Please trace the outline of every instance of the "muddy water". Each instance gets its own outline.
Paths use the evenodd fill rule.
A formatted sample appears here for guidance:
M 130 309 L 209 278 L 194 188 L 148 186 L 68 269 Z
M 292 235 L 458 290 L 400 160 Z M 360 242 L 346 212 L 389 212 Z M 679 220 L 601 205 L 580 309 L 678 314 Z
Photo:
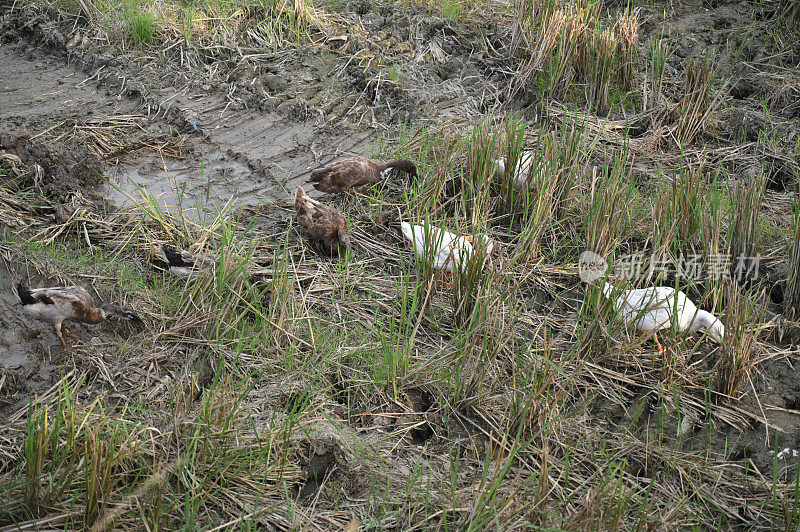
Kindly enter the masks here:
M 136 128 L 118 132 L 131 145 L 142 139 L 179 139 L 183 145 L 179 158 L 150 150 L 140 150 L 105 160 L 107 167 L 99 169 L 108 183 L 97 191 L 118 206 L 141 199 L 142 190 L 155 196 L 163 207 L 225 204 L 230 201 L 237 208 L 287 200 L 304 181 L 310 170 L 347 154 L 367 154 L 373 137 L 371 132 L 355 133 L 349 130 L 286 117 L 272 113 L 239 108 L 226 104 L 223 96 L 208 95 L 196 96 L 164 86 L 149 105 L 149 117 L 141 99 L 115 90 L 95 76 L 67 63 L 64 58 L 46 54 L 29 46 L 0 44 L 0 71 L 8 73 L 0 86 L 0 129 L 14 131 L 26 130 L 43 142 L 66 142 L 70 137 L 58 135 L 75 123 L 85 123 L 95 117 L 138 116 Z
M 231 201 L 236 207 L 252 206 L 274 200 L 275 183 L 270 175 L 259 176 L 245 164 L 223 152 L 201 145 L 188 158 L 178 160 L 155 157 L 143 157 L 140 161 L 128 162 L 117 162 L 106 171 L 107 182 L 102 188 L 102 194 L 114 204 L 120 207 L 141 199 L 144 191 L 156 198 L 160 206 L 171 209 L 180 205 L 185 208 L 200 205 L 211 207 Z

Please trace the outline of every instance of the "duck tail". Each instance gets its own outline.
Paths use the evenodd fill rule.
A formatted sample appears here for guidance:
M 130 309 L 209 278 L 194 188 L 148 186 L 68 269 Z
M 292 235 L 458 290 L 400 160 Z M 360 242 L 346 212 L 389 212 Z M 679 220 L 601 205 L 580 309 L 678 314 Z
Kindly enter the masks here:
M 603 293 L 606 298 L 609 299 L 611 298 L 613 290 L 613 285 L 607 282 L 605 282 L 603 288 Z
M 135 323 L 140 325 L 144 323 L 142 319 L 131 309 L 124 307 L 110 304 L 106 304 L 101 307 L 106 313 L 106 314 L 115 315 L 121 318 L 129 320 Z
M 18 282 L 16 286 L 16 290 L 19 298 L 23 305 L 28 305 L 35 304 L 39 301 L 34 297 L 30 288 L 21 282 Z
M 176 249 L 166 244 L 163 244 L 158 247 L 163 256 L 163 257 L 170 266 L 178 266 L 183 264 L 183 259 L 180 252 Z
M 401 230 L 404 235 L 407 239 L 413 243 L 414 241 L 414 236 L 413 231 L 411 225 L 407 222 L 403 221 L 402 223 L 401 221 Z
M 505 157 L 500 157 L 494 161 L 494 174 L 500 179 L 505 179 Z

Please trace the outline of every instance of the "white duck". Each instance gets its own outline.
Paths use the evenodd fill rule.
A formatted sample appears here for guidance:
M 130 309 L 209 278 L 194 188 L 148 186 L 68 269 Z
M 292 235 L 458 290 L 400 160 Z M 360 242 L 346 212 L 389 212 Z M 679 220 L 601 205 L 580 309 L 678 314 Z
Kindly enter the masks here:
M 520 154 L 514 173 L 514 181 L 517 187 L 523 187 L 528 181 L 529 175 L 531 171 L 531 167 L 534 162 L 534 153 L 529 151 Z M 505 179 L 506 175 L 506 157 L 500 157 L 494 161 L 494 173 L 500 180 Z
M 659 351 L 664 350 L 657 338 L 657 331 L 671 328 L 673 312 L 677 311 L 676 324 L 680 332 L 694 333 L 702 329 L 707 330 L 710 337 L 715 341 L 722 344 L 725 332 L 724 325 L 712 314 L 699 308 L 681 291 L 677 291 L 673 288 L 663 286 L 621 291 L 616 296 L 613 302 L 614 310 L 619 314 L 626 325 L 632 325 L 642 332 L 651 332 Z M 614 287 L 606 282 L 602 291 L 607 299 L 612 299 Z
M 426 257 L 426 251 L 433 256 L 433 264 L 435 269 L 451 273 L 465 264 L 474 251 L 471 235 L 465 236 L 460 236 L 445 230 L 430 226 L 427 231 L 425 227 L 418 225 L 413 226 L 406 222 L 401 222 L 401 230 L 405 237 L 414 245 L 417 256 L 423 259 Z M 494 243 L 488 236 L 481 235 L 485 242 L 487 258 L 494 248 Z M 434 246 L 433 250 L 428 251 L 429 246 Z

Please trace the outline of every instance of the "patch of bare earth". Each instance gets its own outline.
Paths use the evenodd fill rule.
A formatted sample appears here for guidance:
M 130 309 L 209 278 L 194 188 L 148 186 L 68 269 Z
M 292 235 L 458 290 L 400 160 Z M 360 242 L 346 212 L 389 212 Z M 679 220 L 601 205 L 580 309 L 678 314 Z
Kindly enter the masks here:
M 75 13 L 19 2 L 0 10 L 0 171 L 0 454 L 0 525 L 23 528 L 175 528 L 190 521 L 207 530 L 249 525 L 270 529 L 559 528 L 570 530 L 728 528 L 793 530 L 798 526 L 800 328 L 789 304 L 790 242 L 800 180 L 800 40 L 796 28 L 771 28 L 786 2 L 649 2 L 638 5 L 632 71 L 602 99 L 578 61 L 559 84 L 541 77 L 554 64 L 525 55 L 542 41 L 525 42 L 524 10 L 543 2 L 480 3 L 454 22 L 417 3 L 349 2 L 301 41 L 271 46 L 257 24 L 240 34 L 195 40 L 164 31 L 150 47 L 115 39 L 82 7 Z M 668 337 L 664 353 L 614 327 L 596 290 L 578 281 L 575 251 L 595 244 L 621 255 L 747 250 L 761 254 L 759 280 L 742 286 L 704 281 L 685 290 L 743 334 L 725 339 L 727 352 L 706 341 Z M 372 153 L 412 156 L 422 171 L 419 180 L 391 180 L 352 197 L 325 197 L 349 215 L 353 248 L 344 262 L 315 256 L 296 231 L 290 198 L 312 169 L 343 156 Z M 81 338 L 72 350 L 61 350 L 51 326 L 26 318 L 12 292 L 17 280 L 34 286 L 80 284 L 99 300 L 127 304 L 144 316 L 144 328 L 116 321 L 75 327 Z M 415 263 L 397 222 L 426 216 L 466 232 L 485 231 L 499 244 L 490 270 L 446 285 Z M 532 187 L 542 208 L 520 215 L 506 187 L 488 184 L 486 159 L 523 147 L 540 155 L 549 179 Z M 160 242 L 216 252 L 214 273 L 186 283 L 152 266 L 153 250 Z M 616 4 L 595 6 L 607 30 L 597 42 L 623 34 Z M 651 83 L 653 49 L 668 50 L 660 83 Z M 510 144 L 521 123 L 527 135 L 515 149 Z M 747 358 L 735 374 L 729 353 Z M 566 24 L 557 10 L 547 28 Z M 743 189 L 758 199 L 749 212 Z M 642 283 L 675 281 L 650 275 Z

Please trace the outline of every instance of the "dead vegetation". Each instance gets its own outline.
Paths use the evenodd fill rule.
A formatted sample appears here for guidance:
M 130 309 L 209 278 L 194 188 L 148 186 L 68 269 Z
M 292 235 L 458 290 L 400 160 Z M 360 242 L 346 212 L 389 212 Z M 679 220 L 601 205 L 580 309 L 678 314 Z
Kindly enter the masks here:
M 532 138 L 522 134 L 524 122 L 488 117 L 469 131 L 453 127 L 425 132 L 401 142 L 401 149 L 422 163 L 433 180 L 420 190 L 424 197 L 440 190 L 434 202 L 414 202 L 414 183 L 348 204 L 366 211 L 374 200 L 397 201 L 403 220 L 425 218 L 464 233 L 483 234 L 482 220 L 495 220 L 489 232 L 503 249 L 485 265 L 481 255 L 459 272 L 448 292 L 425 263 L 417 264 L 392 227 L 356 226 L 354 255 L 334 262 L 319 261 L 289 226 L 287 241 L 271 240 L 224 209 L 196 223 L 163 211 L 145 194 L 136 208 L 110 216 L 94 214 L 79 220 L 91 247 L 80 245 L 79 252 L 93 254 L 108 292 L 117 293 L 118 266 L 104 267 L 104 257 L 148 257 L 154 245 L 162 241 L 214 251 L 220 259 L 214 272 L 191 283 L 163 281 L 160 273 L 139 270 L 127 301 L 149 319 L 147 331 L 131 331 L 135 356 L 122 358 L 130 347 L 115 348 L 119 332 L 100 345 L 84 344 L 69 376 L 30 406 L 13 413 L 3 435 L 11 466 L 4 474 L 5 496 L 20 503 L 6 508 L 6 517 L 17 522 L 49 516 L 56 523 L 98 527 L 181 522 L 190 515 L 214 527 L 244 521 L 341 527 L 372 522 L 385 526 L 407 526 L 430 513 L 429 523 L 516 526 L 528 521 L 570 529 L 633 527 L 666 511 L 665 503 L 682 490 L 683 476 L 718 485 L 699 501 L 689 500 L 660 523 L 675 527 L 714 522 L 721 515 L 731 522 L 759 522 L 757 515 L 779 516 L 792 499 L 771 497 L 775 484 L 751 471 L 743 491 L 741 465 L 709 448 L 703 464 L 673 448 L 669 425 L 723 427 L 772 426 L 762 413 L 741 406 L 740 382 L 749 382 L 759 361 L 788 355 L 789 350 L 761 342 L 751 325 L 762 320 L 739 289 L 726 292 L 717 310 L 728 306 L 726 352 L 721 357 L 690 338 L 669 340 L 666 361 L 649 353 L 644 338 L 628 338 L 593 289 L 582 296 L 568 241 L 612 255 L 636 241 L 676 251 L 696 241 L 705 214 L 694 215 L 695 225 L 667 233 L 636 234 L 652 225 L 635 223 L 624 211 L 641 198 L 630 188 L 629 155 L 621 151 L 606 166 L 561 179 L 562 169 L 577 166 L 582 143 L 600 146 L 583 125 L 555 126 Z M 536 150 L 546 177 L 529 180 L 525 191 L 540 200 L 508 204 L 503 197 L 510 183 L 495 183 L 491 168 L 495 157 L 523 151 Z M 147 406 L 122 416 L 109 409 L 103 390 L 146 390 Z M 613 419 L 629 429 L 623 436 L 580 412 L 610 405 L 627 405 L 638 396 L 639 405 Z M 405 471 L 393 449 L 417 449 L 420 444 L 433 462 Z M 12 264 L 42 267 L 20 241 L 5 247 Z M 380 499 L 380 506 L 333 504 L 338 489 L 357 499 Z M 535 254 L 524 243 L 539 224 L 559 229 L 539 234 Z M 679 476 L 653 464 L 646 474 L 640 464 L 669 457 Z M 68 494 L 72 502 L 57 518 L 44 509 Z M 565 182 L 558 202 L 540 202 L 554 191 L 539 186 Z M 47 243 L 72 241 L 67 232 L 49 228 Z M 663 213 L 680 220 L 700 201 L 690 199 L 689 206 Z M 566 301 L 560 310 L 542 313 L 541 301 Z M 687 350 L 710 360 L 707 367 L 685 360 Z M 707 402 L 704 392 L 712 389 L 730 400 Z M 485 462 L 488 475 L 476 478 L 467 473 Z M 159 368 L 153 377 L 139 365 L 155 360 Z M 352 324 L 340 332 L 325 324 L 339 320 Z M 725 241 L 741 230 L 734 224 L 719 237 Z M 375 229 L 390 231 L 377 242 L 370 235 Z M 451 161 L 436 174 L 436 160 Z M 85 381 L 99 367 L 99 380 Z M 611 446 L 597 457 L 599 443 Z M 381 466 L 368 457 L 385 456 Z M 174 349 L 190 358 L 169 356 Z
M 122 298 L 148 319 L 146 329 L 106 329 L 74 351 L 50 359 L 58 374 L 51 387 L 32 398 L 14 397 L 17 374 L 0 381 L 0 400 L 8 417 L 0 431 L 0 521 L 9 528 L 174 528 L 190 522 L 209 529 L 248 526 L 283 529 L 435 528 L 512 529 L 531 526 L 572 530 L 717 528 L 792 529 L 798 524 L 797 461 L 783 463 L 768 451 L 793 445 L 798 431 L 775 412 L 794 417 L 796 342 L 780 340 L 777 331 L 797 331 L 799 194 L 791 188 L 767 192 L 769 171 L 742 180 L 739 167 L 767 160 L 796 165 L 797 147 L 775 138 L 727 143 L 711 138 L 729 95 L 716 62 L 703 58 L 669 68 L 671 43 L 638 44 L 639 13 L 633 12 L 606 19 L 595 3 L 518 2 L 515 49 L 517 97 L 534 85 L 555 101 L 531 120 L 514 112 L 435 122 L 402 132 L 393 147 L 421 167 L 421 182 L 392 182 L 337 201 L 353 222 L 353 252 L 336 260 L 322 260 L 303 244 L 282 202 L 245 212 L 202 205 L 194 213 L 166 211 L 146 190 L 125 210 L 104 209 L 72 190 L 67 204 L 44 189 L 55 173 L 34 161 L 23 161 L 10 144 L 1 158 L 0 218 L 5 226 L 0 280 L 63 278 L 91 284 L 107 298 Z M 580 284 L 576 263 L 585 248 L 632 272 L 631 285 L 676 285 L 726 323 L 725 349 L 719 350 L 699 337 L 667 335 L 663 354 L 654 352 L 647 336 L 623 329 L 597 285 Z M 495 240 L 495 252 L 479 251 L 446 288 L 428 260 L 416 260 L 396 227 L 401 219 Z M 122 157 L 139 146 L 124 141 L 140 118 L 130 116 L 61 122 L 36 141 L 79 141 L 99 157 Z M 174 280 L 148 266 L 154 246 L 165 242 L 218 256 L 213 272 L 189 282 Z M 719 263 L 721 256 L 760 257 L 760 276 L 738 283 L 736 263 Z M 615 116 L 614 90 L 647 95 L 628 116 Z M 513 171 L 527 152 L 535 161 L 520 184 Z M 181 143 L 143 145 L 181 158 Z M 509 170 L 503 180 L 496 177 L 493 163 L 502 155 Z M 786 288 L 781 305 L 766 298 L 776 285 Z M 772 371 L 789 375 L 777 385 Z

